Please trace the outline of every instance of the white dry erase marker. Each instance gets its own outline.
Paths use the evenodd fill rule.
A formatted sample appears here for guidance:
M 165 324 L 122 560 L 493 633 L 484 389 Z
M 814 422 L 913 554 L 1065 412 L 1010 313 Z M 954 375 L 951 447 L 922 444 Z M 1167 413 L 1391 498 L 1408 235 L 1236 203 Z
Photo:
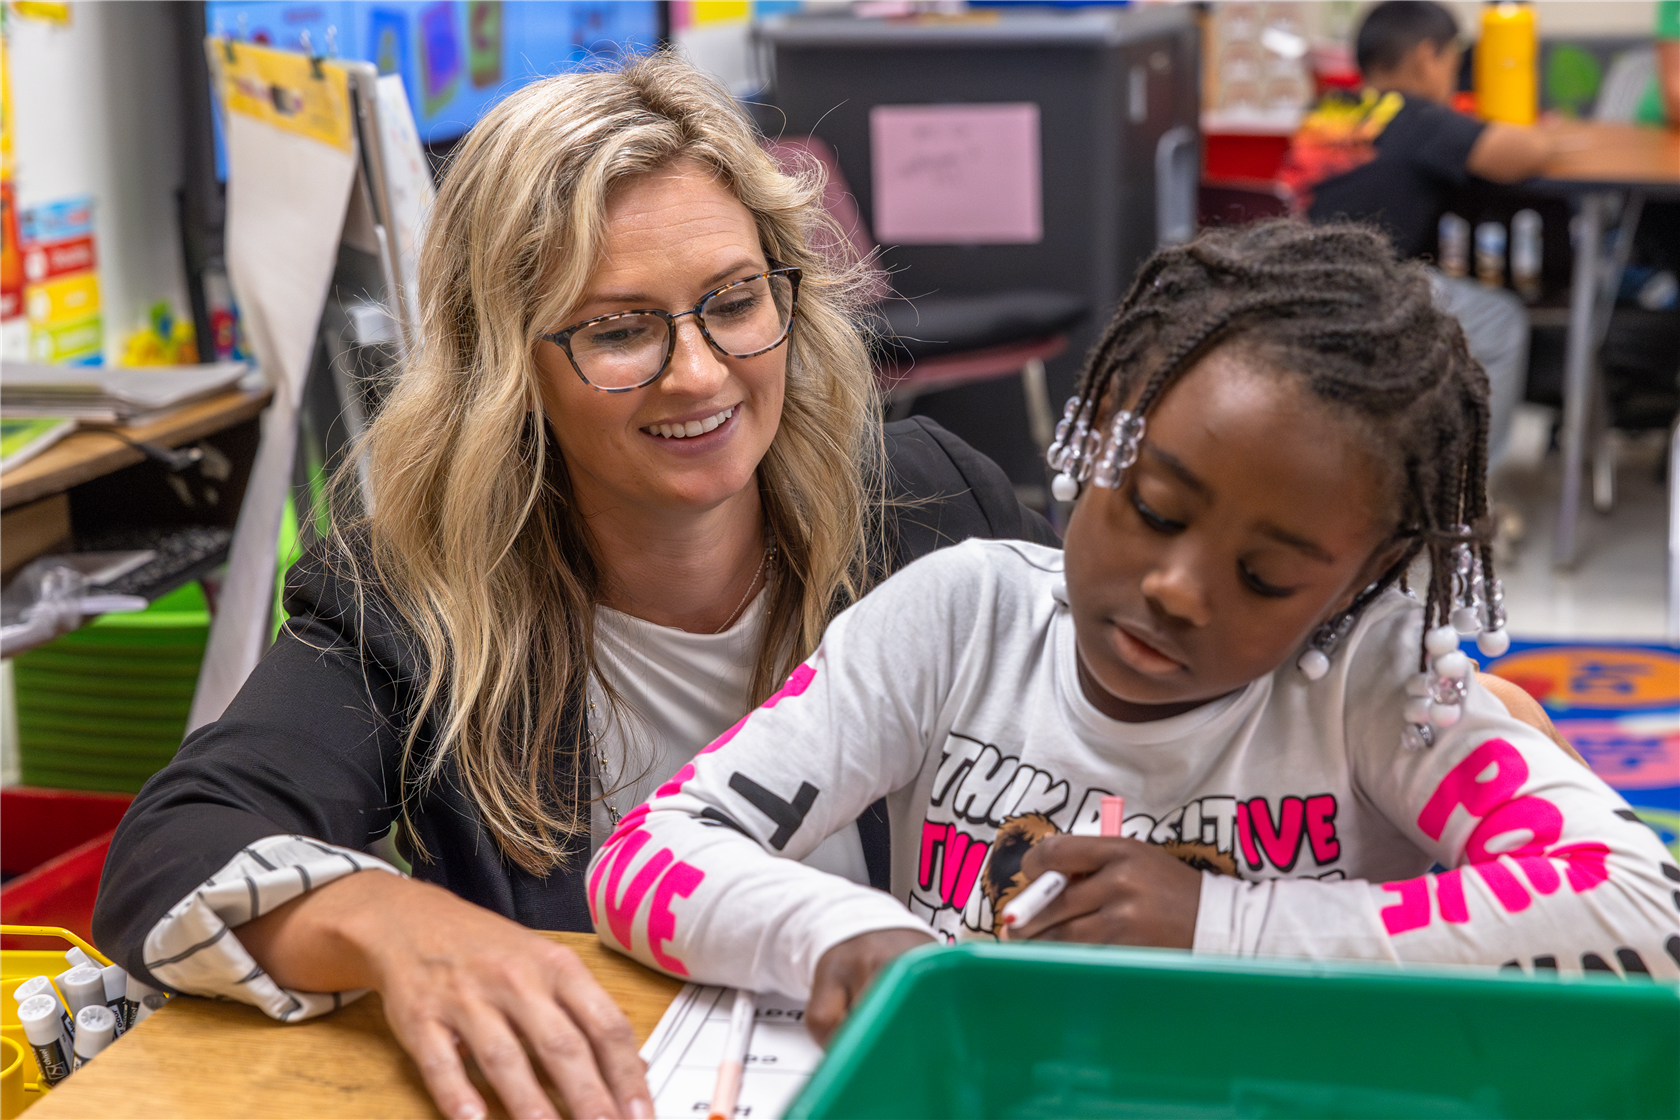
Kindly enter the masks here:
M 132 1028 L 141 1016 L 140 1011 L 144 1004 L 144 1000 L 149 996 L 163 996 L 162 992 L 130 974 L 127 978 L 123 1004 L 124 1008 L 125 1029 Z
M 755 994 L 744 990 L 736 990 L 728 1034 L 717 1074 L 717 1079 L 708 1112 L 708 1120 L 732 1120 L 739 1095 L 749 1046 L 753 1031 L 756 1009 Z
M 97 968 L 102 966 L 79 947 L 73 946 L 63 954 L 66 960 L 72 968 L 87 966 Z
M 47 995 L 36 995 L 25 1000 L 18 1006 L 18 1016 L 31 1047 L 42 1078 L 48 1085 L 55 1085 L 71 1072 L 70 1059 L 71 1045 L 69 1037 L 64 1032 L 57 999 Z
M 84 1008 L 95 1004 L 103 1006 L 105 1001 L 104 982 L 99 969 L 89 966 L 79 966 L 60 976 L 59 987 L 67 1007 L 73 1018 Z
M 57 998 L 57 994 L 49 977 L 43 975 L 31 978 L 20 983 L 13 993 L 15 1001 L 20 1005 L 27 999 L 43 994 L 51 997 L 58 1006 L 66 1038 L 73 1037 L 74 1024 L 72 1018 Z
M 140 1000 L 136 1011 L 133 1025 L 143 1021 L 153 1013 L 164 1006 L 169 998 L 168 994 L 160 990 L 146 986 L 147 990 Z
M 1070 881 L 1065 874 L 1052 870 L 1044 873 L 1034 880 L 1004 908 L 1002 915 L 1003 924 L 1008 928 L 1027 924 L 1060 895 Z
M 116 1036 L 120 1036 L 126 1028 L 125 994 L 127 985 L 127 973 L 119 966 L 114 964 L 100 969 L 103 984 L 106 1007 L 111 1011 L 115 1019 Z
M 115 1036 L 115 1016 L 104 1004 L 95 1004 L 82 1009 L 77 1015 L 72 1071 L 78 1070 L 110 1045 Z

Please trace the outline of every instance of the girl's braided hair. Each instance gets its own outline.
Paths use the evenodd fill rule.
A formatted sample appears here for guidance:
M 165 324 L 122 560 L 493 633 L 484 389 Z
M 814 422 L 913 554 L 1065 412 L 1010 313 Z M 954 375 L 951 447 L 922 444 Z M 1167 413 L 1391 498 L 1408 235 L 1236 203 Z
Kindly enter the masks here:
M 1376 462 L 1386 467 L 1399 509 L 1393 540 L 1406 546 L 1398 561 L 1356 597 L 1347 612 L 1354 616 L 1382 591 L 1400 581 L 1421 551 L 1429 560 L 1425 629 L 1446 624 L 1453 609 L 1454 552 L 1463 544 L 1478 550 L 1488 581 L 1494 577 L 1486 530 L 1488 383 L 1482 367 L 1470 356 L 1458 321 L 1434 307 L 1428 274 L 1422 265 L 1398 260 L 1388 240 L 1374 228 L 1350 223 L 1310 225 L 1290 219 L 1205 231 L 1190 243 L 1161 250 L 1145 263 L 1090 358 L 1078 386 L 1079 415 L 1110 417 L 1119 406 L 1145 417 L 1179 376 L 1220 344 L 1238 343 L 1270 368 L 1296 374 L 1317 398 L 1363 424 Z

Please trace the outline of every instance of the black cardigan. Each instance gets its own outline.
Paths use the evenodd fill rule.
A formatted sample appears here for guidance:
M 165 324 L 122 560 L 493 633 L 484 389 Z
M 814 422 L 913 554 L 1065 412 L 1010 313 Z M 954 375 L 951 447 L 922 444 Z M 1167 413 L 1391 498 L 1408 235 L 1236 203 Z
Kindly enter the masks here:
M 350 584 L 333 573 L 317 547 L 288 573 L 285 601 L 291 619 L 220 719 L 190 734 L 173 761 L 145 784 L 117 830 L 102 876 L 93 922 L 94 939 L 113 960 L 148 980 L 141 949 L 146 935 L 166 911 L 253 841 L 275 834 L 300 834 L 358 850 L 387 832 L 399 810 L 398 768 L 406 723 L 419 687 L 421 659 L 412 638 L 371 595 L 365 613 L 356 610 Z M 1059 542 L 1043 518 L 1021 506 L 998 466 L 932 421 L 919 417 L 885 426 L 888 464 L 893 569 L 947 544 L 975 537 Z M 533 928 L 586 931 L 591 928 L 582 875 L 589 856 L 586 831 L 561 869 L 539 878 L 502 859 L 449 766 L 415 806 L 415 825 L 432 859 L 415 863 L 415 875 Z M 887 886 L 890 844 L 884 804 L 877 803 L 858 822 L 872 882 Z M 424 752 L 430 737 L 424 729 L 415 747 Z

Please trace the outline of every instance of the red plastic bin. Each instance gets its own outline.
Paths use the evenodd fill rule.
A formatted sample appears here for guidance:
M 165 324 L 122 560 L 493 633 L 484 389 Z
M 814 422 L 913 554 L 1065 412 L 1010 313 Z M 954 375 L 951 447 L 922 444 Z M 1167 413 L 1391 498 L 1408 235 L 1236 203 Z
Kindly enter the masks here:
M 5 924 L 60 926 L 91 942 L 91 919 L 100 877 L 115 827 L 132 799 L 131 795 L 19 787 L 0 790 L 0 869 L 12 877 L 0 889 L 0 916 Z

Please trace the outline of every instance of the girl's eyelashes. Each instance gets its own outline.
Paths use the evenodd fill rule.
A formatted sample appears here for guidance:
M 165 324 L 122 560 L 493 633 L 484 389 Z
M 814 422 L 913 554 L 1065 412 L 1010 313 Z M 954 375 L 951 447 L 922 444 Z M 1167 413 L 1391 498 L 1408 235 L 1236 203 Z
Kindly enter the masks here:
M 1134 486 L 1131 497 L 1132 505 L 1145 525 L 1153 531 L 1165 534 L 1177 533 L 1186 527 L 1184 523 L 1164 517 L 1157 513 L 1146 504 Z
M 1268 583 L 1253 573 L 1246 564 L 1239 562 L 1239 571 L 1244 584 L 1251 590 L 1264 597 L 1273 598 L 1286 598 L 1294 594 L 1295 589 L 1276 586 Z

